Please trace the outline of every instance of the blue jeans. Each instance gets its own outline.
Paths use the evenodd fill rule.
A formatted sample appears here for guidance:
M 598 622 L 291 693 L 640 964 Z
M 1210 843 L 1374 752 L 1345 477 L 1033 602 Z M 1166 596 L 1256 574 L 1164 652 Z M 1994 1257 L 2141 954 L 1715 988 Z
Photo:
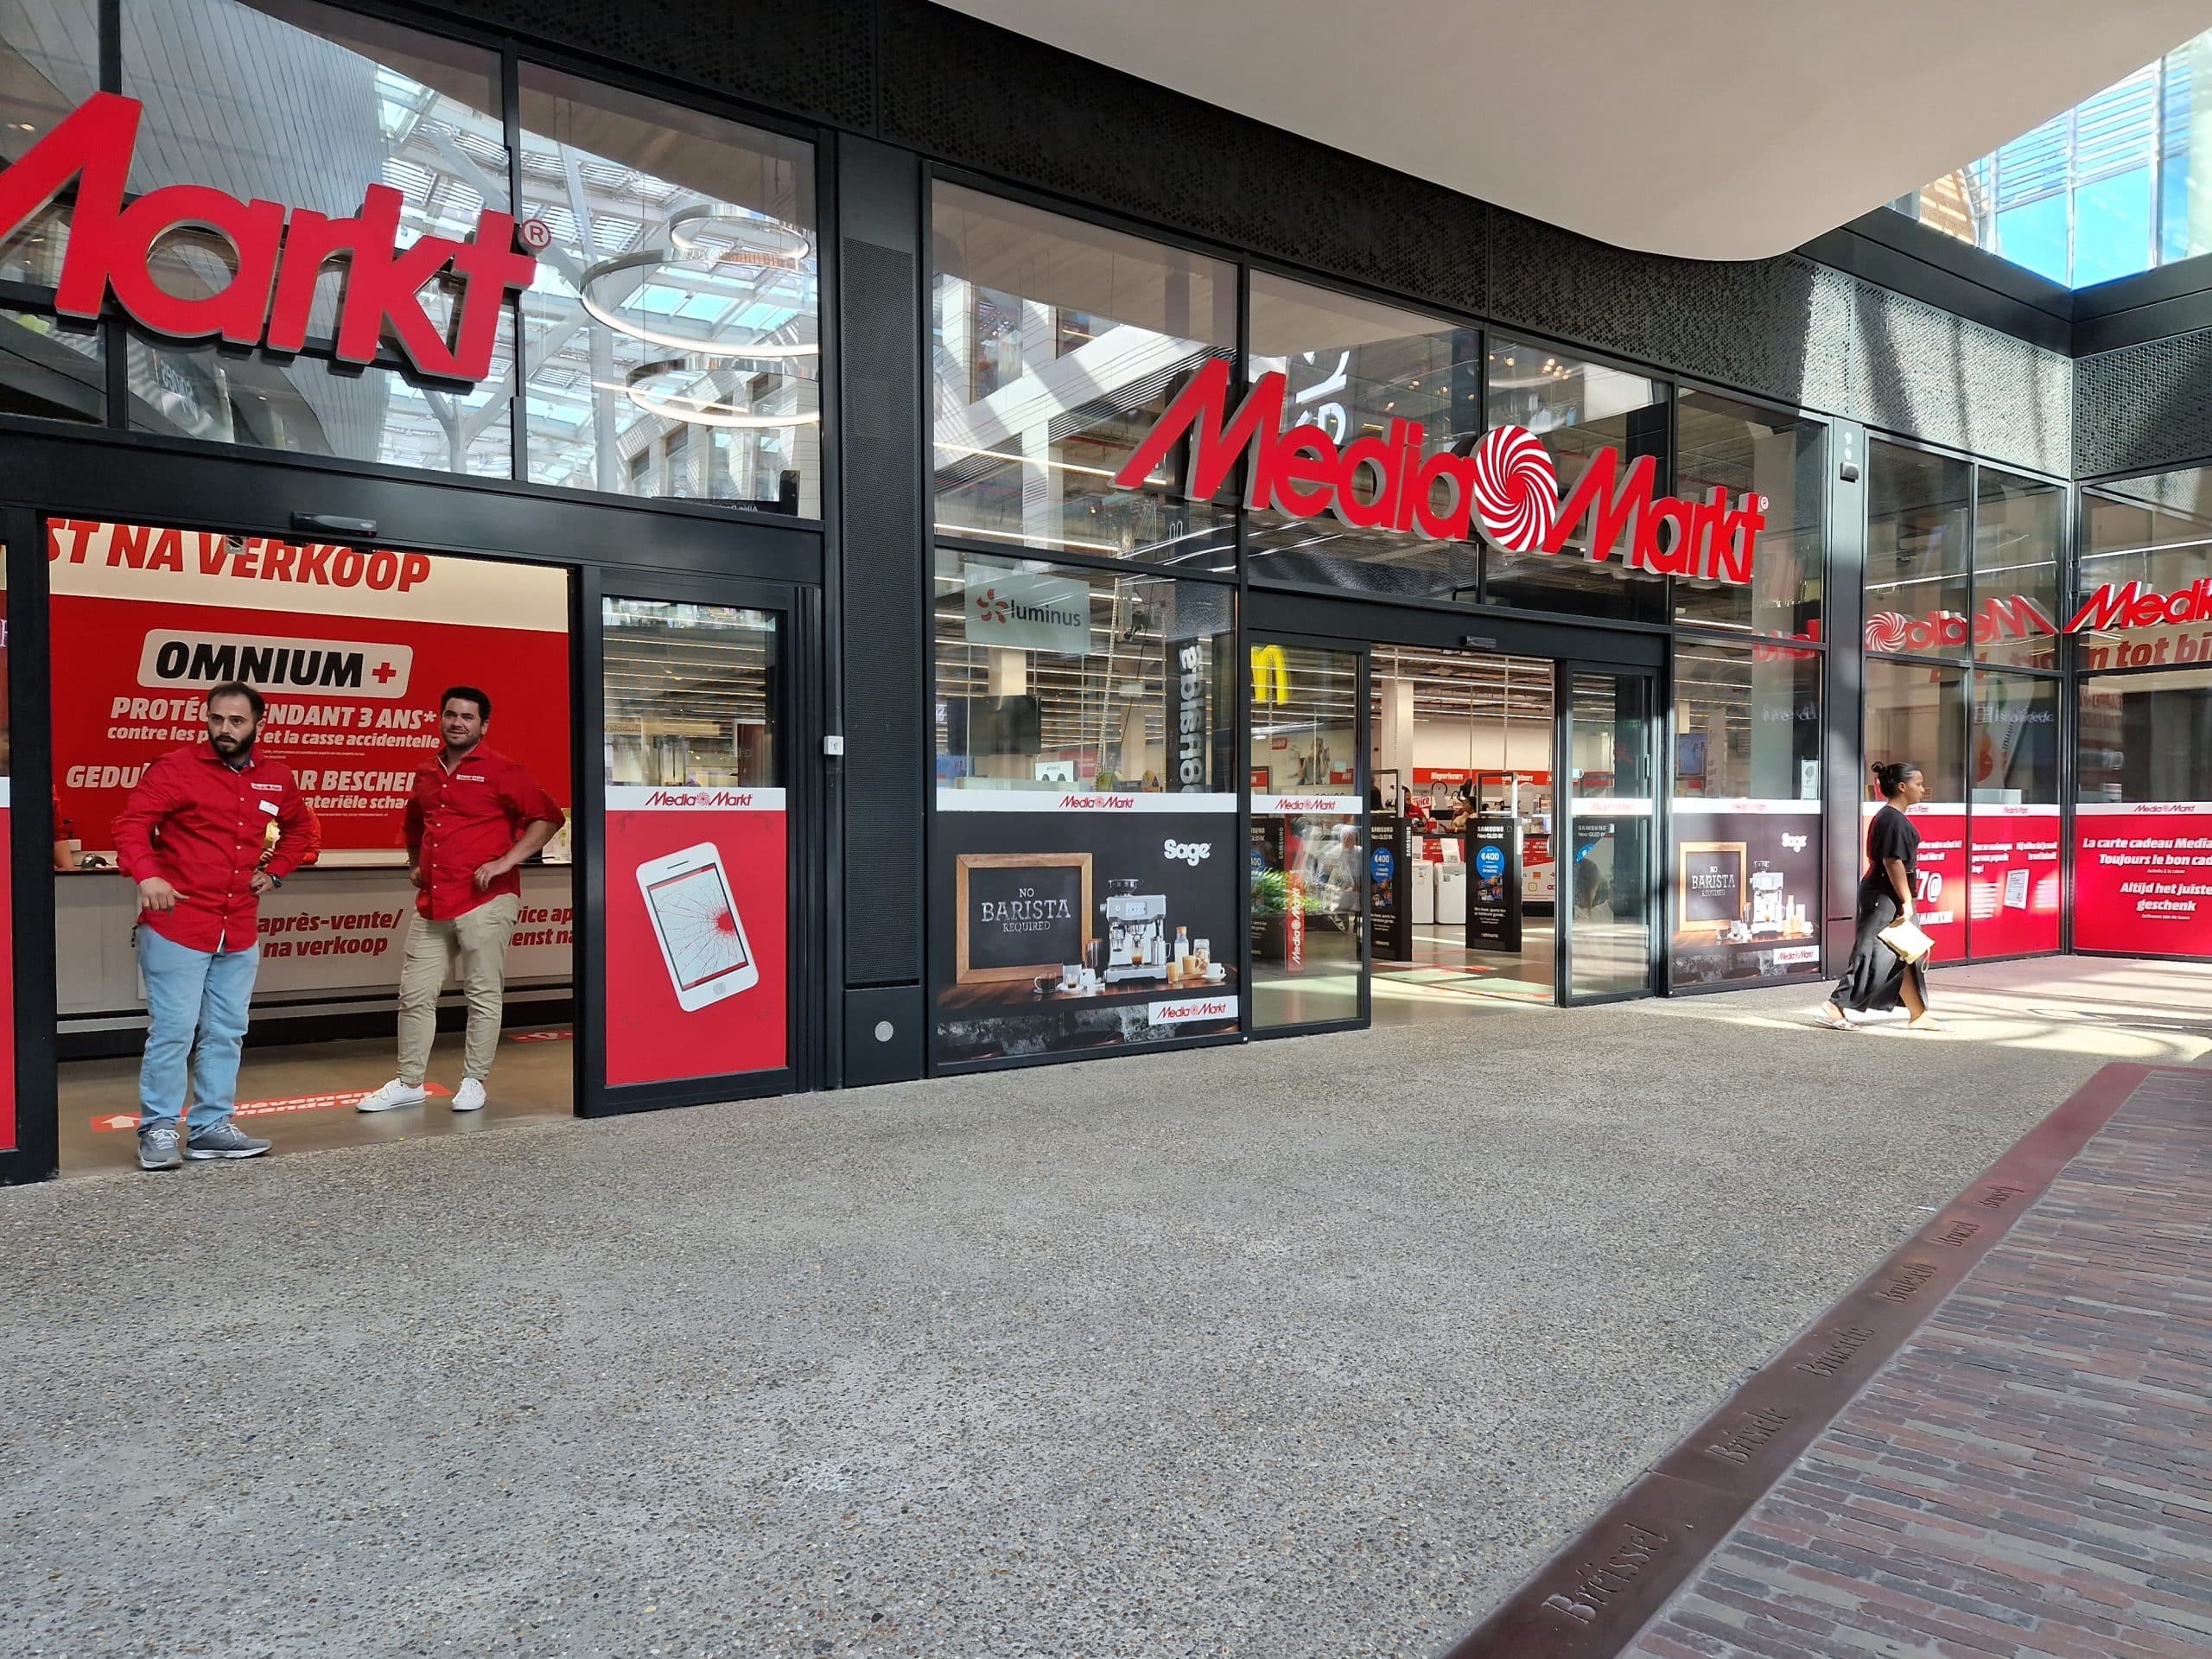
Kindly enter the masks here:
M 242 951 L 202 952 L 175 944 L 143 925 L 137 929 L 137 949 L 151 1019 L 140 1077 L 141 1132 L 161 1122 L 174 1126 L 182 1111 L 188 1063 L 193 1093 L 187 1133 L 196 1134 L 230 1116 L 258 961 L 257 944 Z

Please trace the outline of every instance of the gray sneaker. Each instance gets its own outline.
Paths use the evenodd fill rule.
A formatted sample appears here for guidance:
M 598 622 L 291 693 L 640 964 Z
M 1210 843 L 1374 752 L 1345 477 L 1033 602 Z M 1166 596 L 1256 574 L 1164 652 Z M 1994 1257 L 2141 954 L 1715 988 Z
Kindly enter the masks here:
M 180 1139 L 176 1127 L 172 1123 L 162 1122 L 141 1130 L 138 1138 L 138 1158 L 142 1169 L 152 1171 L 175 1168 L 181 1166 Z
M 271 1142 L 249 1136 L 237 1128 L 233 1119 L 226 1117 L 212 1126 L 192 1135 L 184 1145 L 183 1158 L 193 1160 L 249 1159 L 266 1154 Z

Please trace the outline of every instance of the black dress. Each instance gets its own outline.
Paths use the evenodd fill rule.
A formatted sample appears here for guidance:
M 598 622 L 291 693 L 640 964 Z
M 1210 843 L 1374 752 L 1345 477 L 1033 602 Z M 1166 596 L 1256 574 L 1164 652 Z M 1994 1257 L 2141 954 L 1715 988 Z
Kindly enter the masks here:
M 1902 908 L 1885 865 L 1891 858 L 1904 864 L 1909 885 L 1916 884 L 1916 855 L 1921 836 L 1905 813 L 1886 804 L 1871 822 L 1867 838 L 1868 866 L 1859 889 L 1854 945 L 1833 999 L 1840 1008 L 1859 1012 L 1893 1010 L 1903 1005 L 1902 986 L 1907 974 L 1911 975 L 1923 1009 L 1928 1007 L 1924 963 L 1908 965 L 1878 936 L 1901 917 Z

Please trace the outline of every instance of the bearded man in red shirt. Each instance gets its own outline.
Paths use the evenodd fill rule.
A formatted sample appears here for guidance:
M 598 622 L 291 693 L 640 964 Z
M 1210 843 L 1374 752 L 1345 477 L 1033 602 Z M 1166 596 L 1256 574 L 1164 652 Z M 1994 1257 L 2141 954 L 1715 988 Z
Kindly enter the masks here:
M 267 1152 L 270 1142 L 246 1135 L 232 1121 L 237 1075 L 258 963 L 257 899 L 315 854 L 318 833 L 290 767 L 256 751 L 264 701 L 252 688 L 233 681 L 211 688 L 205 701 L 208 742 L 170 753 L 148 766 L 113 824 L 119 866 L 137 883 L 142 906 L 135 941 L 150 1015 L 140 1080 L 140 1166 L 166 1170 L 185 1160 L 251 1158 Z M 192 1102 L 181 1149 L 179 1122 L 189 1065 Z
M 449 974 L 458 973 L 468 1004 L 462 1077 L 451 1101 L 456 1113 L 481 1109 L 503 1021 L 505 959 L 520 909 L 520 865 L 546 843 L 565 821 L 559 805 L 518 764 L 484 743 L 493 706 L 488 694 L 473 686 L 448 688 L 441 701 L 442 752 L 418 770 L 404 823 L 410 877 L 419 892 L 405 941 L 399 988 L 399 1076 L 358 1102 L 358 1110 L 375 1113 L 422 1103 L 429 1096 L 424 1080 L 435 1037 L 437 999 Z

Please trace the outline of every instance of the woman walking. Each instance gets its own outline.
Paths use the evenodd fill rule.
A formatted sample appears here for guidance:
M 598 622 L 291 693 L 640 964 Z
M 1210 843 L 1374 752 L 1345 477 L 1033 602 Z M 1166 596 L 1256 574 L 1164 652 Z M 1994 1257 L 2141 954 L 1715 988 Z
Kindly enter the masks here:
M 1867 868 L 1859 886 L 1856 912 L 1857 930 L 1853 950 L 1836 989 L 1820 1011 L 1820 1023 L 1836 1029 L 1850 1029 L 1849 1014 L 1907 1008 L 1914 1029 L 1942 1029 L 1928 1006 L 1924 962 L 1909 964 L 1878 936 L 1898 921 L 1914 919 L 1919 835 L 1906 811 L 1929 792 L 1921 767 L 1909 762 L 1891 762 L 1872 768 L 1886 803 L 1870 822 L 1867 838 Z

